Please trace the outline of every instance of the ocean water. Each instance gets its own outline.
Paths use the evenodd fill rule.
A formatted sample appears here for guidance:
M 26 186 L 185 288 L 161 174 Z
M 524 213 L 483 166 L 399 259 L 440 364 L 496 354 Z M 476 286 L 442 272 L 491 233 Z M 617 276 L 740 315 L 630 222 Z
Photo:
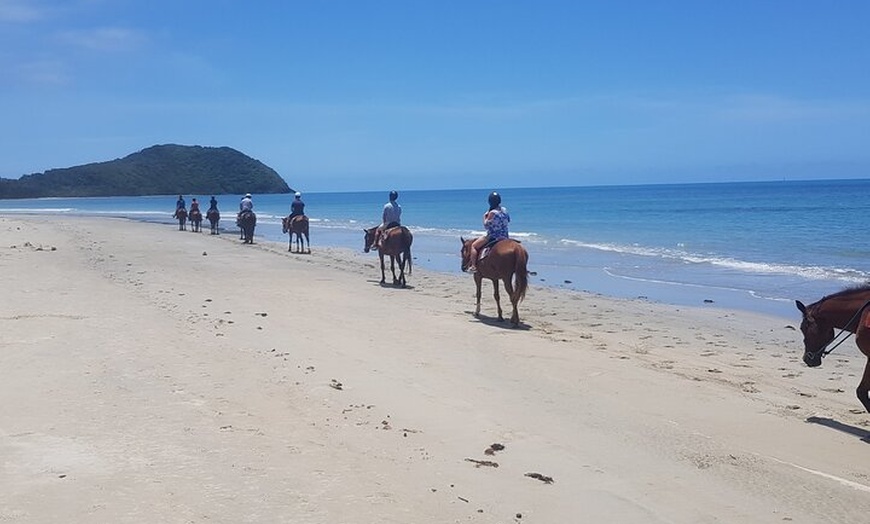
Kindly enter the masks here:
M 870 180 L 828 180 L 819 181 L 541 188 L 498 188 L 512 217 L 511 235 L 522 241 L 530 252 L 531 285 L 571 288 L 612 296 L 703 307 L 726 307 L 796 318 L 795 299 L 810 302 L 848 286 L 870 281 L 870 242 L 863 226 L 870 213 Z M 404 222 L 415 234 L 414 251 L 415 264 L 435 270 L 459 274 L 459 237 L 482 234 L 481 216 L 487 208 L 488 189 L 462 190 L 400 191 Z M 334 246 L 362 250 L 362 228 L 377 225 L 388 191 L 308 194 L 302 195 L 311 221 L 312 248 Z M 177 195 L 150 197 L 0 200 L 0 214 L 63 214 L 122 217 L 170 225 Z M 281 231 L 281 217 L 288 214 L 292 195 L 253 195 L 258 221 L 255 240 L 288 241 Z M 217 195 L 226 230 L 236 230 L 234 216 L 241 195 Z M 188 202 L 196 196 L 205 210 L 210 195 L 185 195 Z

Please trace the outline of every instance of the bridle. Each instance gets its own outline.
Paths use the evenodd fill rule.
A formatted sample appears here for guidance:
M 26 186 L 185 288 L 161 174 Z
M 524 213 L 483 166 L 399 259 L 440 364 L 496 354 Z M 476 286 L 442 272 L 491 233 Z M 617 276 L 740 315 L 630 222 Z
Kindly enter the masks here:
M 849 331 L 847 335 L 838 341 L 830 349 L 826 349 L 844 333 L 848 331 L 848 327 L 855 321 L 870 304 L 870 301 L 866 301 L 862 307 L 858 309 L 851 319 L 846 323 L 839 333 L 817 350 L 812 352 L 805 352 L 810 359 L 823 358 L 832 352 L 850 337 L 853 333 Z

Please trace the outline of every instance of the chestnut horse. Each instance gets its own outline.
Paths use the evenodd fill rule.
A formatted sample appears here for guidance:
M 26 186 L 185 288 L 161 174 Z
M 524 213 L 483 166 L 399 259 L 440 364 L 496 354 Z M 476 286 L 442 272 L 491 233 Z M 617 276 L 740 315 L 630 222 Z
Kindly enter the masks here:
M 179 231 L 186 230 L 186 223 L 188 215 L 186 208 L 177 208 L 173 216 L 173 218 L 177 219 L 179 223 Z
M 289 233 L 289 240 L 288 251 L 292 251 L 294 233 L 296 237 L 297 253 L 303 253 L 303 234 L 304 236 L 304 242 L 308 247 L 307 251 L 310 255 L 309 230 L 309 220 L 307 216 L 303 215 L 296 215 L 291 221 L 289 216 L 282 218 L 283 233 Z
M 188 214 L 188 218 L 191 224 L 191 231 L 196 232 L 201 232 L 201 225 L 203 217 L 201 212 L 197 209 L 192 209 Z
M 497 307 L 499 321 L 504 321 L 500 300 L 498 280 L 502 280 L 511 302 L 513 308 L 511 322 L 515 327 L 519 325 L 518 304 L 524 299 L 528 286 L 528 254 L 525 248 L 517 241 L 509 239 L 499 241 L 490 247 L 489 251 L 485 253 L 486 247 L 482 253 L 486 255 L 479 259 L 474 277 L 476 288 L 476 308 L 474 313 L 475 317 L 479 316 L 480 310 L 482 278 L 491 279 L 494 288 L 493 292 Z M 463 272 L 473 265 L 470 256 L 471 245 L 474 240 L 461 238 L 461 268 Z
M 211 208 L 206 212 L 206 217 L 210 223 L 211 234 L 215 235 L 219 234 L 219 226 L 220 214 L 217 208 Z
M 405 270 L 406 262 L 408 267 L 408 275 L 411 275 L 412 267 L 411 247 L 413 240 L 413 235 L 404 225 L 385 229 L 381 235 L 381 245 L 378 251 L 382 275 L 381 284 L 385 284 L 385 265 L 384 258 L 387 254 L 390 258 L 390 265 L 393 278 L 393 285 L 400 284 L 403 289 L 406 285 Z M 364 229 L 364 252 L 367 253 L 372 249 L 377 227 Z M 400 273 L 397 279 L 395 269 L 396 261 L 398 261 Z
M 250 211 L 243 211 L 238 216 L 237 222 L 240 228 L 243 241 L 246 244 L 253 244 L 254 232 L 256 224 L 256 216 L 254 212 Z
M 856 395 L 867 411 L 870 412 L 870 306 L 870 285 L 848 289 L 829 295 L 814 303 L 807 306 L 796 300 L 796 305 L 803 315 L 800 327 L 804 337 L 805 352 L 803 359 L 808 367 L 819 367 L 822 363 L 822 359 L 846 339 L 844 338 L 828 350 L 828 346 L 837 338 L 845 332 L 854 333 L 857 346 L 861 352 L 868 358 L 862 378 L 856 390 Z M 835 329 L 841 330 L 835 336 Z

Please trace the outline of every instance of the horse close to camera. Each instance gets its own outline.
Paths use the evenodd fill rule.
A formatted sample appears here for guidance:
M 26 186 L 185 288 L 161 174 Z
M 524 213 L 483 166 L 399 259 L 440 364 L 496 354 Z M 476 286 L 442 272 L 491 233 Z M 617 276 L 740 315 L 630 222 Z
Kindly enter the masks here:
M 822 359 L 846 339 L 842 339 L 829 349 L 832 342 L 845 332 L 855 335 L 855 342 L 859 350 L 867 359 L 862 377 L 856 389 L 856 395 L 866 410 L 870 413 L 870 284 L 848 289 L 829 295 L 810 305 L 806 305 L 796 300 L 796 305 L 802 314 L 801 330 L 803 334 L 805 349 L 803 360 L 808 367 L 819 367 L 822 363 Z M 841 331 L 835 335 L 837 328 Z

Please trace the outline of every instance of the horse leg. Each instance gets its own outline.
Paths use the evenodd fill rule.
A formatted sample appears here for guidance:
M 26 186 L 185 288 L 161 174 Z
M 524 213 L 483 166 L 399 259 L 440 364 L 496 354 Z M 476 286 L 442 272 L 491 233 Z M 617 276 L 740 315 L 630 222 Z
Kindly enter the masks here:
M 310 254 L 310 242 L 308 233 L 305 233 L 305 241 L 307 248 L 307 253 Z
M 476 287 L 476 306 L 474 314 L 475 317 L 479 317 L 480 310 L 481 304 L 481 296 L 482 278 L 479 272 L 473 274 Z
M 381 285 L 385 284 L 385 265 L 383 252 L 379 250 L 378 252 L 380 260 L 380 266 L 382 274 L 382 278 L 380 282 Z
M 867 411 L 870 412 L 870 324 L 870 317 L 866 312 L 860 322 L 860 323 L 855 335 L 855 340 L 856 344 L 860 350 L 868 359 L 866 363 L 862 378 L 856 390 L 856 395 Z
M 863 376 L 861 381 L 856 389 L 856 395 L 867 411 L 870 412 L 870 359 L 866 362 Z
M 502 308 L 500 304 L 499 281 L 495 278 L 491 279 L 493 287 L 493 294 L 497 307 L 498 316 L 498 320 L 503 322 L 504 321 Z
M 395 269 L 396 263 L 396 256 L 394 255 L 390 255 L 390 261 L 391 271 L 393 279 L 393 285 L 396 285 L 399 281 L 396 275 Z
M 399 275 L 399 282 L 402 288 L 406 287 L 406 281 L 404 273 L 405 263 L 405 259 L 402 253 L 400 253 L 395 256 L 397 257 L 400 274 Z
M 507 292 L 511 302 L 512 306 L 512 310 L 511 323 L 516 327 L 519 323 L 519 318 L 517 306 L 517 299 L 512 283 L 513 273 L 505 278 L 503 280 L 506 292 Z

